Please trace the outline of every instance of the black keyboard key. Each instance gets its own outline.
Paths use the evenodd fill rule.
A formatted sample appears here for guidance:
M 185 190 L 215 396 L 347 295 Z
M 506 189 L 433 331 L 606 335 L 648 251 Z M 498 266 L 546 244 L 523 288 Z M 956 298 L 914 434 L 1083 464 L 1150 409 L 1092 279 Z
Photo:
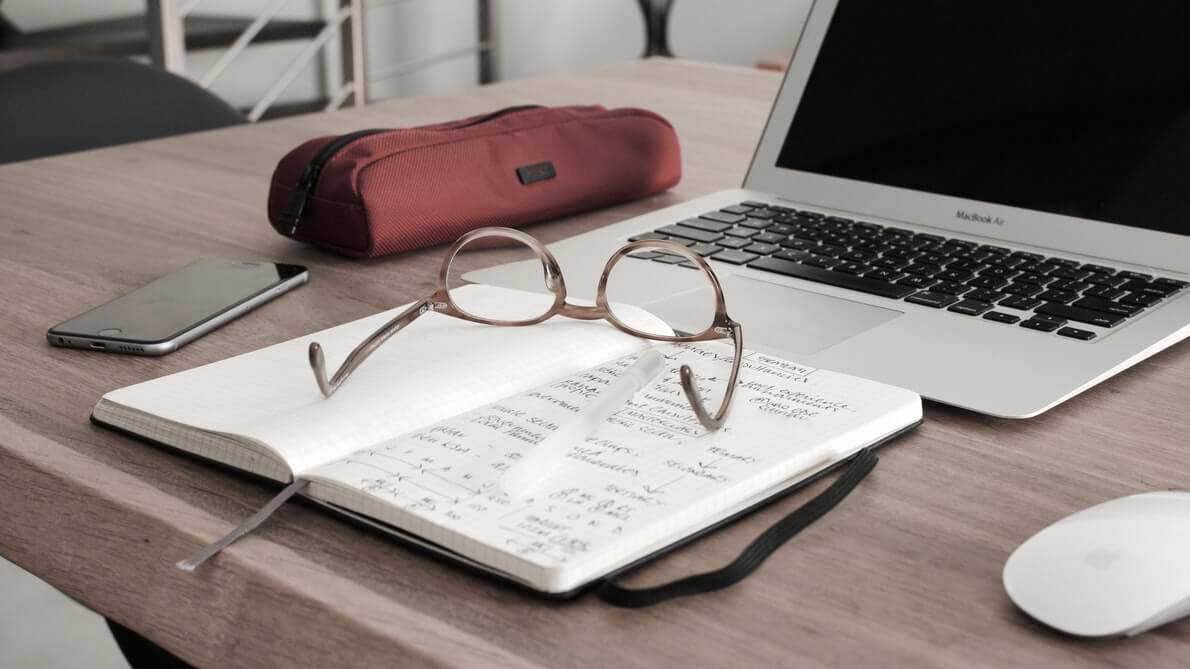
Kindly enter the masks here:
M 1011 324 L 1018 322 L 1021 318 L 1019 316 L 997 311 L 991 311 L 983 314 L 983 318 L 997 322 Z
M 930 291 L 940 292 L 955 295 L 960 295 L 970 290 L 970 287 L 967 286 L 960 283 L 942 280 L 930 287 Z
M 741 205 L 733 205 L 721 208 L 721 211 L 731 214 L 746 214 L 752 210 L 752 207 Z
M 913 263 L 902 268 L 902 271 L 908 274 L 920 275 L 921 276 L 932 277 L 939 274 L 943 269 L 941 266 L 924 263 L 913 262 Z M 936 278 L 943 279 L 942 275 Z
M 754 243 L 742 249 L 742 250 L 759 255 L 769 255 L 779 250 L 781 248 L 778 244 Z
M 780 234 L 769 231 L 765 231 L 754 235 L 751 239 L 755 242 L 770 244 L 778 244 L 786 239 L 786 234 Z
M 870 262 L 871 266 L 889 269 L 896 269 L 898 270 L 911 264 L 910 261 L 900 258 L 881 257 Z
M 737 214 L 723 211 L 713 211 L 701 215 L 700 218 L 730 224 L 735 224 L 745 220 L 745 216 L 741 214 Z
M 900 236 L 910 236 L 914 235 L 914 231 L 902 228 L 890 227 L 886 227 L 884 231 Z
M 755 229 L 741 226 L 736 226 L 724 231 L 724 234 L 733 237 L 749 239 L 759 233 L 759 231 Z
M 1044 255 L 1021 251 L 1016 251 L 1010 254 L 1010 255 L 1014 257 L 1020 258 L 1028 262 L 1039 262 L 1044 260 Z
M 705 243 L 699 243 L 688 248 L 693 252 L 704 257 L 709 256 L 724 250 L 721 246 L 715 244 Z
M 831 256 L 836 257 L 843 253 L 847 250 L 846 247 L 830 244 L 825 242 L 821 242 L 815 251 L 818 253 Z
M 934 292 L 929 290 L 923 290 L 905 298 L 906 302 L 937 308 L 942 308 L 958 302 L 959 298 L 951 294 Z
M 691 269 L 701 269 L 700 266 L 688 260 L 678 264 L 679 268 L 680 267 Z
M 748 212 L 747 216 L 759 219 L 772 219 L 779 215 L 781 212 L 766 207 Z
M 944 281 L 960 282 L 965 282 L 974 278 L 975 274 L 965 271 L 948 269 L 932 275 Z M 907 268 L 906 271 L 910 273 L 916 273 Z
M 733 227 L 732 224 L 715 221 L 699 218 L 691 218 L 679 222 L 680 225 L 691 227 L 711 232 L 722 232 Z
M 830 269 L 844 262 L 836 258 L 818 254 L 813 254 L 803 261 L 805 264 L 820 268 Z
M 717 240 L 716 244 L 729 249 L 737 249 L 742 248 L 751 244 L 751 240 L 746 238 L 732 237 L 724 237 L 723 239 Z
M 1096 338 L 1096 333 L 1071 327 L 1065 327 L 1057 331 L 1057 334 L 1060 335 L 1086 341 Z
M 758 230 L 762 230 L 769 227 L 774 223 L 768 219 L 761 219 L 750 216 L 739 222 L 737 225 L 744 226 Z
M 1082 265 L 1081 269 L 1094 273 L 1110 275 L 1114 275 L 1117 269 L 1101 265 L 1087 263 Z
M 1160 295 L 1155 293 L 1137 292 L 1133 292 L 1119 299 L 1121 303 L 1136 305 L 1144 307 L 1152 306 L 1164 298 Z
M 734 249 L 728 249 L 711 256 L 712 259 L 738 265 L 747 263 L 757 259 L 757 255 Z
M 1035 296 L 1040 300 L 1047 302 L 1054 302 L 1067 304 L 1079 298 L 1079 293 L 1073 291 L 1051 290 L 1047 290 L 1042 293 Z
M 1043 287 L 1035 283 L 1019 282 L 1014 282 L 1003 288 L 1003 291 L 1010 294 L 1031 297 L 1043 291 Z
M 968 300 L 975 300 L 985 302 L 996 302 L 1006 296 L 1005 293 L 994 290 L 984 289 L 977 289 L 965 294 L 964 298 Z
M 851 261 L 844 261 L 833 268 L 836 271 L 857 275 L 861 274 L 865 274 L 872 268 L 862 263 Z
M 1030 283 L 1038 285 L 1044 285 L 1054 280 L 1053 278 L 1046 275 L 1030 272 L 1024 272 L 1014 277 L 1013 278 L 1014 283 Z
M 896 270 L 884 268 L 875 268 L 863 275 L 867 278 L 875 279 L 887 282 L 894 282 L 905 276 L 905 274 Z
M 670 238 L 666 235 L 655 232 L 648 232 L 633 236 L 627 240 L 631 242 L 643 240 L 666 240 Z
M 656 232 L 674 237 L 678 237 L 692 240 L 696 242 L 712 242 L 722 238 L 722 234 L 681 225 L 668 225 L 657 229 Z
M 783 236 L 787 236 L 793 233 L 797 229 L 793 225 L 782 223 L 775 223 L 765 229 L 767 234 L 775 234 Z
M 876 254 L 872 252 L 868 251 L 852 249 L 839 254 L 840 259 L 866 263 L 876 259 Z
M 642 250 L 634 252 L 628 254 L 628 256 L 632 258 L 649 260 L 664 254 L 657 251 Z
M 1113 327 L 1123 321 L 1126 317 L 1062 304 L 1046 303 L 1036 309 L 1037 313 L 1048 315 L 1107 328 Z
M 789 276 L 891 298 L 898 299 L 914 292 L 914 288 L 832 271 L 771 257 L 761 259 L 751 263 L 747 266 Z
M 651 258 L 653 261 L 666 264 L 679 264 L 687 261 L 685 256 L 674 254 L 658 253 L 655 257 Z
M 1081 292 L 1085 289 L 1090 287 L 1090 284 L 1071 279 L 1059 279 L 1047 285 L 1047 289 L 1052 290 L 1059 290 L 1066 291 Z
M 943 243 L 947 240 L 943 237 L 938 235 L 927 233 L 916 233 L 913 238 L 923 240 L 933 243 Z
M 999 289 L 1004 287 L 1010 283 L 1008 279 L 992 276 L 981 276 L 967 281 L 967 285 L 980 288 L 991 289 Z
M 1001 255 L 997 256 L 994 256 L 985 262 L 991 267 L 994 267 L 1008 269 L 1012 269 L 1023 262 L 1023 259 L 1014 257 L 1009 255 Z
M 1187 287 L 1190 283 L 1189 282 L 1162 277 L 1153 280 L 1153 284 L 1166 285 L 1174 286 L 1177 290 Z
M 818 244 L 814 241 L 792 238 L 794 239 L 787 239 L 779 243 L 782 247 L 799 250 L 806 250 L 808 251 L 817 248 Z
M 1083 280 L 1089 283 L 1102 286 L 1111 287 L 1117 286 L 1124 283 L 1129 279 L 1113 274 L 1094 273 Z
M 1045 275 L 1060 268 L 1060 266 L 1050 263 L 1042 261 L 1028 261 L 1015 268 L 1023 272 L 1041 274 Z
M 917 275 L 909 275 L 895 281 L 898 285 L 907 286 L 915 289 L 919 289 L 928 287 L 938 283 L 938 280 L 923 276 Z
M 992 304 L 978 300 L 968 299 L 963 300 L 949 307 L 947 311 L 973 316 L 980 315 L 992 308 Z
M 754 208 L 767 208 L 770 206 L 766 203 L 755 201 L 745 201 L 740 203 L 743 206 Z
M 988 266 L 983 263 L 966 258 L 957 258 L 947 264 L 947 269 L 954 271 L 965 271 L 974 273 Z
M 1035 298 L 1016 295 L 1014 295 L 1000 301 L 998 304 L 1005 307 L 1027 311 L 1032 309 L 1043 303 L 1041 300 Z
M 1135 279 L 1145 281 L 1149 281 L 1153 280 L 1153 276 L 1148 274 L 1139 273 L 1130 271 L 1122 271 L 1117 273 L 1117 276 L 1123 277 L 1126 279 Z
M 1053 277 L 1076 280 L 1080 280 L 1090 275 L 1091 273 L 1080 269 L 1068 267 L 1061 267 L 1048 273 Z
M 1046 262 L 1068 268 L 1075 268 L 1079 267 L 1081 263 L 1073 260 L 1054 257 L 1046 258 Z
M 1022 327 L 1047 332 L 1051 332 L 1062 326 L 1062 323 L 1035 318 L 1031 318 L 1023 321 L 1019 324 Z
M 1137 305 L 1120 303 L 1099 297 L 1089 296 L 1073 302 L 1071 306 L 1112 314 L 1129 317 L 1143 311 L 1143 307 Z
M 993 264 L 988 267 L 977 272 L 981 276 L 991 276 L 1006 279 L 1014 277 L 1020 273 L 1010 267 L 994 265 L 996 264 Z
M 773 257 L 796 262 L 803 260 L 812 254 L 808 251 L 793 249 L 782 249 L 772 254 Z
M 979 250 L 997 255 L 1007 255 L 1010 253 L 1010 249 L 1004 247 L 989 245 L 978 246 Z
M 1179 291 L 1182 288 L 1172 283 L 1162 282 L 1159 280 L 1154 280 L 1143 289 L 1143 292 L 1157 293 L 1166 296 L 1171 295 Z
M 1107 300 L 1115 300 L 1127 293 L 1126 291 L 1108 286 L 1099 285 L 1088 288 L 1082 293 L 1086 296 L 1101 298 Z

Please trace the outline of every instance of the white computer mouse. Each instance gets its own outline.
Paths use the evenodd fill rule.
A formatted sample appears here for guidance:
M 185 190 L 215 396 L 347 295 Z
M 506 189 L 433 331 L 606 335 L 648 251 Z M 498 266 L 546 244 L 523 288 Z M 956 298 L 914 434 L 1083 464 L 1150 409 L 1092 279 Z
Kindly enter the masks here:
M 1020 545 L 1007 560 L 1003 572 L 1004 587 L 1012 600 L 1026 613 L 1049 626 L 1070 634 L 1092 637 L 1134 635 L 1190 614 L 1190 492 L 1155 492 L 1119 498 L 1082 510 L 1050 525 Z

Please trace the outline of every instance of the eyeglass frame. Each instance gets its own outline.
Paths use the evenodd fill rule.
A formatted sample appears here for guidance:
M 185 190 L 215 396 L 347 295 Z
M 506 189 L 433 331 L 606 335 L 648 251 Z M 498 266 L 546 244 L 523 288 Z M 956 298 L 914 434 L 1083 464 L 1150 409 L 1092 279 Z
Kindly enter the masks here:
M 640 240 L 628 243 L 612 254 L 606 262 L 598 284 L 594 306 L 577 305 L 566 302 L 567 292 L 560 265 L 551 252 L 535 238 L 521 231 L 505 227 L 486 227 L 469 231 L 457 239 L 448 249 L 439 271 L 438 288 L 431 296 L 420 299 L 376 330 L 351 351 L 332 377 L 327 378 L 324 353 L 319 342 L 311 342 L 308 351 L 309 362 L 320 390 L 328 399 L 376 349 L 419 317 L 431 311 L 477 323 L 505 327 L 517 327 L 537 324 L 559 315 L 581 320 L 605 320 L 621 331 L 646 339 L 671 343 L 689 343 L 732 338 L 734 346 L 734 356 L 728 385 L 719 409 L 712 415 L 707 412 L 691 368 L 684 363 L 679 370 L 680 384 L 699 422 L 708 430 L 715 431 L 722 427 L 733 396 L 743 353 L 741 325 L 728 316 L 721 284 L 706 260 L 680 244 L 667 240 Z M 661 335 L 637 330 L 619 320 L 611 309 L 606 294 L 608 279 L 616 263 L 631 253 L 643 248 L 657 248 L 684 256 L 699 267 L 709 280 L 715 296 L 715 316 L 702 333 L 686 335 Z M 526 245 L 537 255 L 545 272 L 545 286 L 554 296 L 553 305 L 542 314 L 531 319 L 509 321 L 480 317 L 462 310 L 450 296 L 449 271 L 460 250 L 475 239 L 491 236 L 510 238 Z

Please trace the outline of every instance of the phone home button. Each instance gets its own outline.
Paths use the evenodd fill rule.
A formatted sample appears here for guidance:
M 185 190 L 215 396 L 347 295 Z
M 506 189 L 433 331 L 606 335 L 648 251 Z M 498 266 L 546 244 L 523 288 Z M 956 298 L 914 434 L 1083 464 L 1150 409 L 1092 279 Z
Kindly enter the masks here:
M 118 335 L 122 333 L 122 329 L 118 328 L 108 328 L 106 329 L 100 330 L 97 334 L 101 336 L 114 336 Z

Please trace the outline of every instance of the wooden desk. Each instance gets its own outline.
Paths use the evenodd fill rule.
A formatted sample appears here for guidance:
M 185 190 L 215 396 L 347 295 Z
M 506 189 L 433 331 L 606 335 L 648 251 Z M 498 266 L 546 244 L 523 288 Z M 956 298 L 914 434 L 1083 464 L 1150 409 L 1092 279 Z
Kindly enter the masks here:
M 1175 347 L 1039 418 L 1014 423 L 929 404 L 925 426 L 883 451 L 881 464 L 850 499 L 771 558 L 754 576 L 726 591 L 637 611 L 616 609 L 588 597 L 571 603 L 547 603 L 443 564 L 301 505 L 286 505 L 269 523 L 194 575 L 171 566 L 257 509 L 273 491 L 257 483 L 93 427 L 86 421 L 94 401 L 108 390 L 237 354 L 375 312 L 429 293 L 442 248 L 366 263 L 343 260 L 281 239 L 264 222 L 264 206 L 270 169 L 285 151 L 308 137 L 369 127 L 422 124 L 528 102 L 644 105 L 672 118 L 682 139 L 686 175 L 674 191 L 643 201 L 530 229 L 548 241 L 740 182 L 780 79 L 774 73 L 656 60 L 565 76 L 517 82 L 0 167 L 0 520 L 0 553 L 94 609 L 197 664 L 616 666 L 1046 666 L 1073 665 L 1184 666 L 1190 656 L 1190 622 L 1175 623 L 1133 640 L 1082 642 L 1047 631 L 1016 611 L 1001 588 L 1002 563 L 1017 544 L 1054 519 L 1105 499 L 1134 492 L 1190 487 L 1186 399 L 1190 394 L 1190 345 Z M 50 348 L 42 338 L 47 327 L 197 258 L 215 254 L 283 260 L 311 265 L 312 283 L 163 359 L 135 358 Z M 634 582 L 653 582 L 723 564 L 770 522 L 822 487 L 822 483 L 641 571 Z

